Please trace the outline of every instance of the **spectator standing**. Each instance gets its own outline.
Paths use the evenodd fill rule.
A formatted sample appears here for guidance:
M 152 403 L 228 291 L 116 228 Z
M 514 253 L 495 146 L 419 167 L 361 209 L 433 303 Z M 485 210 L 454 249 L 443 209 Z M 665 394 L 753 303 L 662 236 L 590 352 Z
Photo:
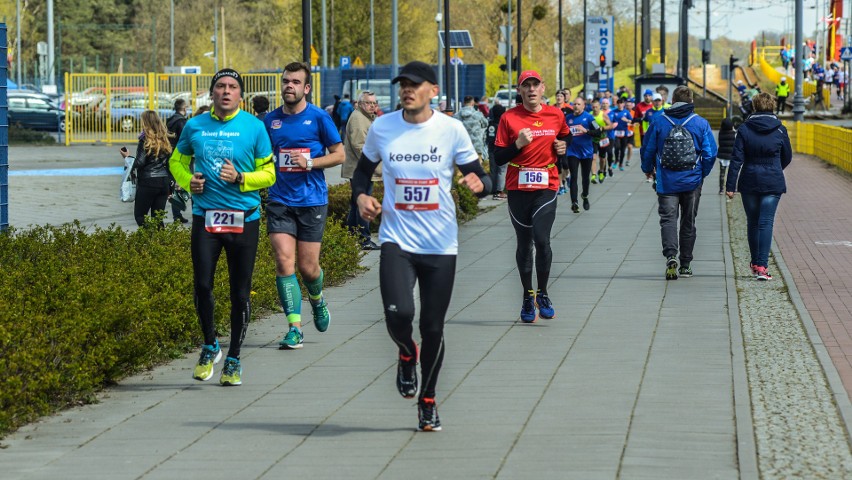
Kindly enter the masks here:
M 488 127 L 486 134 L 486 144 L 489 153 L 490 167 L 490 173 L 492 181 L 493 191 L 493 199 L 496 200 L 508 198 L 505 192 L 504 194 L 506 175 L 506 171 L 509 165 L 498 165 L 496 161 L 495 152 L 495 142 L 500 119 L 507 109 L 498 103 L 495 103 L 492 107 L 490 113 Z
M 773 113 L 775 100 L 768 94 L 762 93 L 756 96 L 753 102 L 755 113 L 742 124 L 737 133 L 726 184 L 726 193 L 729 198 L 733 198 L 735 192 L 739 190 L 747 219 L 747 235 L 751 258 L 750 267 L 755 278 L 759 280 L 771 280 L 772 276 L 768 273 L 768 257 L 771 245 L 775 213 L 782 194 L 787 192 L 783 171 L 792 161 L 792 149 L 787 130 Z
M 717 153 L 717 148 L 711 128 L 706 120 L 694 113 L 693 95 L 688 86 L 681 86 L 675 89 L 672 99 L 675 103 L 661 115 L 656 116 L 650 124 L 641 147 L 642 170 L 649 179 L 656 175 L 663 254 L 666 258 L 666 280 L 676 280 L 680 276 L 690 278 L 693 274 L 691 264 L 696 236 L 695 220 L 697 213 L 703 180 L 712 170 Z M 678 253 L 680 262 L 678 270 Z
M 370 91 L 363 91 L 360 96 L 355 110 L 350 117 L 345 130 L 344 150 L 345 158 L 341 172 L 341 178 L 350 179 L 350 184 L 369 130 L 376 117 L 377 104 L 375 94 Z M 360 242 L 363 250 L 379 250 L 379 246 L 371 240 L 370 223 L 361 217 L 354 199 L 350 197 L 350 210 L 346 220 L 346 224 L 350 231 L 357 232 L 360 236 Z M 366 191 L 366 195 L 372 195 L 373 182 L 381 181 L 381 165 L 377 165 Z
M 784 113 L 787 98 L 789 94 L 789 85 L 786 81 L 786 77 L 782 77 L 780 84 L 776 86 L 776 91 L 777 113 Z
M 718 138 L 718 153 L 717 157 L 720 163 L 719 180 L 719 195 L 723 195 L 725 191 L 725 184 L 727 177 L 727 171 L 732 157 L 736 133 L 732 121 L 725 117 L 721 122 Z
M 142 132 L 139 137 L 133 168 L 136 173 L 137 181 L 137 193 L 134 205 L 134 216 L 138 226 L 144 226 L 146 215 L 154 216 L 161 211 L 165 212 L 165 207 L 170 191 L 170 178 L 168 161 L 172 151 L 172 146 L 169 140 L 168 131 L 156 111 L 147 110 L 141 113 Z M 126 157 L 130 154 L 125 150 L 121 150 L 121 156 Z
M 481 160 L 488 159 L 489 155 L 485 140 L 485 134 L 488 127 L 488 122 L 483 114 L 477 109 L 473 96 L 465 96 L 463 102 L 463 106 L 454 117 L 461 121 L 469 135 L 472 143 Z
M 187 121 L 186 115 L 187 105 L 187 101 L 179 97 L 174 104 L 174 114 L 167 119 L 166 124 L 166 128 L 168 132 L 169 140 L 172 150 L 175 148 L 179 140 L 183 129 Z M 186 202 L 180 201 L 175 201 L 179 198 L 188 197 L 184 190 L 176 183 L 169 171 L 170 183 L 169 199 L 174 199 L 170 202 L 174 221 L 186 224 L 189 220 L 182 216 L 182 212 L 186 207 Z
M 345 127 L 351 114 L 353 113 L 354 107 L 350 101 L 350 97 L 348 93 L 344 94 L 337 108 L 337 113 L 339 117 L 340 121 L 339 128 L 341 134 L 345 131 Z
M 269 100 L 266 96 L 258 95 L 252 98 L 252 108 L 253 108 L 255 117 L 262 121 L 263 121 L 268 111 L 270 105 Z

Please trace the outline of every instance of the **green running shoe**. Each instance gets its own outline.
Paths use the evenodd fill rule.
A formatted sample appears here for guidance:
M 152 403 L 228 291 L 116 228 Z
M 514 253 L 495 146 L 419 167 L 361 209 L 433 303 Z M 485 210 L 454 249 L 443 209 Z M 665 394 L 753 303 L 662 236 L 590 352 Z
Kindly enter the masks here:
M 667 260 L 665 278 L 666 276 L 666 280 L 678 280 L 678 265 L 677 260 L 673 257 L 669 257 Z
M 321 297 L 320 301 L 316 304 L 311 302 L 315 326 L 319 332 L 326 332 L 330 324 L 331 317 L 324 297 Z
M 690 265 L 688 264 L 682 264 L 679 269 L 678 271 L 679 277 L 688 278 L 692 277 L 693 276 L 693 272 Z
M 288 332 L 285 336 L 279 343 L 281 349 L 299 349 L 303 347 L 303 335 L 301 331 L 298 327 L 291 326 Z
M 226 357 L 220 379 L 220 384 L 224 386 L 237 386 L 242 384 L 241 379 L 241 367 L 240 360 L 230 357 Z
M 202 348 L 198 362 L 194 370 L 193 378 L 197 380 L 204 381 L 208 380 L 213 376 L 214 370 L 214 365 L 220 361 L 222 357 L 222 353 L 217 340 L 214 346 L 206 345 Z

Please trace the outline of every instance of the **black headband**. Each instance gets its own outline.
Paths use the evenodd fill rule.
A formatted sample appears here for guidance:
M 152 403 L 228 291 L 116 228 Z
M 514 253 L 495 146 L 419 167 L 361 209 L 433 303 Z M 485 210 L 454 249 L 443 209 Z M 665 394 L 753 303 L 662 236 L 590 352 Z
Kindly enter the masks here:
M 243 81 L 240 74 L 235 70 L 229 68 L 225 68 L 218 71 L 213 77 L 211 81 L 210 87 L 211 93 L 218 79 L 227 76 L 233 78 L 238 82 L 240 89 L 240 93 L 242 97 L 244 86 Z

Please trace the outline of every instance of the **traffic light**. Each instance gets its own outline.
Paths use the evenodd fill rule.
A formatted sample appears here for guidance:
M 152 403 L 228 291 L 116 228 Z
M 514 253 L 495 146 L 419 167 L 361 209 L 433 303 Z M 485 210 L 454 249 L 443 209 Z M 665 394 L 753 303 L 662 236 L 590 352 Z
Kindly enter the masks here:
M 739 59 L 739 58 L 734 57 L 732 53 L 729 58 L 729 68 L 732 74 L 735 67 L 735 63 L 740 60 Z
M 706 50 L 702 50 L 702 63 L 706 64 L 709 63 L 710 63 L 710 52 Z
M 601 68 L 605 68 L 606 66 L 606 57 L 604 53 L 602 52 L 600 55 L 599 59 L 600 61 L 600 66 Z

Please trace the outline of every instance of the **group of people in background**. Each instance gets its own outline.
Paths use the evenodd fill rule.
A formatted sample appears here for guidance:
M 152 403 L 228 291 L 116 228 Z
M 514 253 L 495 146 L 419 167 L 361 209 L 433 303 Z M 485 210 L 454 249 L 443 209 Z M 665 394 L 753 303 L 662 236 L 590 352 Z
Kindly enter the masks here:
M 230 341 L 219 383 L 228 386 L 242 385 L 241 347 L 251 317 L 251 285 L 260 232 L 261 208 L 265 208 L 268 235 L 276 268 L 275 283 L 288 325 L 280 349 L 301 349 L 304 344 L 302 309 L 304 283 L 316 330 L 326 332 L 332 319 L 323 290 L 324 278 L 319 260 L 328 207 L 328 189 L 323 170 L 342 164 L 342 177 L 349 180 L 352 192 L 346 225 L 357 235 L 363 250 L 381 250 L 379 280 L 388 333 L 398 348 L 396 387 L 403 398 L 417 398 L 419 430 L 441 430 L 436 401 L 437 382 L 444 356 L 444 323 L 453 288 L 459 232 L 451 190 L 454 182 L 478 195 L 507 200 L 508 214 L 517 242 L 515 257 L 521 285 L 521 323 L 556 318 L 556 307 L 547 292 L 553 253 L 549 242 L 560 195 L 570 191 L 572 212 L 590 209 L 589 188 L 629 166 L 634 137 L 641 136 L 641 171 L 655 184 L 666 280 L 693 277 L 693 251 L 697 236 L 696 219 L 703 182 L 720 158 L 719 194 L 740 192 L 747 219 L 752 274 L 759 280 L 770 280 L 768 261 L 775 212 L 786 187 L 783 171 L 793 158 L 787 131 L 774 114 L 776 99 L 764 92 L 754 96 L 754 112 L 736 131 L 728 118 L 720 124 L 719 149 L 708 121 L 695 113 L 692 89 L 679 85 L 669 99 L 669 88 L 646 89 L 637 103 L 628 89 L 572 98 L 570 90 L 556 91 L 554 105 L 546 103 L 546 84 L 539 73 L 530 69 L 518 75 L 518 104 L 511 108 L 467 96 L 453 119 L 430 106 L 439 86 L 431 66 L 417 61 L 406 64 L 392 83 L 399 84 L 399 109 L 381 116 L 374 92 L 362 91 L 353 103 L 345 94 L 330 112 L 306 102 L 312 88 L 309 65 L 297 62 L 286 65 L 281 78 L 282 106 L 270 111 L 267 97 L 252 97 L 253 115 L 239 108 L 246 96 L 240 73 L 222 68 L 211 80 L 212 109 L 187 117 L 185 100 L 175 102 L 175 113 L 164 123 L 155 111 L 144 111 L 134 165 L 139 185 L 134 215 L 141 226 L 145 216 L 163 210 L 169 197 L 185 191 L 192 195 L 191 258 L 194 279 L 193 294 L 204 341 L 192 378 L 206 382 L 223 356 L 213 323 L 213 280 L 219 257 L 225 251 L 230 285 Z M 414 340 L 415 283 L 420 286 L 420 344 Z M 382 215 L 377 244 L 371 238 L 370 223 Z M 382 203 L 373 196 L 374 182 L 382 180 L 385 189 Z M 259 190 L 269 188 L 268 202 L 261 206 Z M 188 223 L 177 210 L 175 220 Z

